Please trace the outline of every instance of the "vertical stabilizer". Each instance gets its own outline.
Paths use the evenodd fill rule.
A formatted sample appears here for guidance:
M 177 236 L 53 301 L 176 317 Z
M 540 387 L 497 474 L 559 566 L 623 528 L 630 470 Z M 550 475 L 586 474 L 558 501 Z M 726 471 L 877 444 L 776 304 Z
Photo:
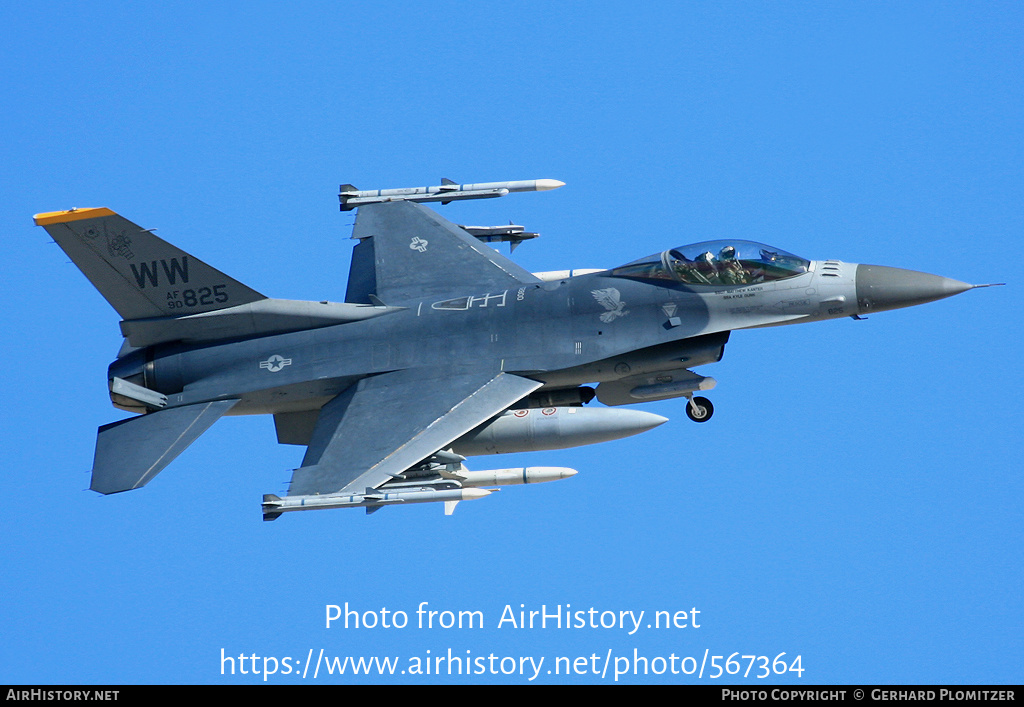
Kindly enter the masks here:
M 45 229 L 124 320 L 158 317 L 173 317 L 212 311 L 263 300 L 264 296 L 126 219 L 107 208 L 90 208 L 38 214 L 34 222 Z

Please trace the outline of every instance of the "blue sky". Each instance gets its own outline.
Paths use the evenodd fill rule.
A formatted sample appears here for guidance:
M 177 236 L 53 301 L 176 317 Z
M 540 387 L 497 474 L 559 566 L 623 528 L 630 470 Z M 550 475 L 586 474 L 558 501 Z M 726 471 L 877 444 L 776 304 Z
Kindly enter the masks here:
M 605 3 L 171 4 L 41 2 L 0 8 L 0 127 L 5 374 L 3 463 L 8 499 L 2 518 L 0 682 L 21 683 L 526 683 L 518 658 L 546 659 L 533 683 L 582 683 L 647 682 L 759 685 L 774 683 L 1020 683 L 1022 644 L 1021 328 L 1014 263 L 1023 243 L 1024 12 L 1017 3 Z M 581 472 L 569 481 L 505 490 L 444 517 L 439 507 L 307 513 L 261 523 L 259 497 L 283 489 L 303 450 L 276 444 L 270 417 L 224 418 L 143 490 L 103 498 L 87 490 L 96 427 L 125 416 L 109 406 L 104 373 L 120 344 L 116 315 L 30 216 L 76 206 L 107 206 L 271 297 L 317 300 L 344 298 L 353 216 L 337 212 L 338 183 L 374 188 L 436 184 L 442 176 L 461 182 L 554 178 L 567 183 L 558 191 L 437 208 L 460 223 L 521 223 L 543 236 L 515 251 L 515 260 L 532 271 L 614 266 L 669 247 L 714 238 L 758 239 L 804 256 L 917 269 L 975 283 L 1010 284 L 868 319 L 736 332 L 722 362 L 700 370 L 717 378 L 715 419 L 700 427 L 688 421 L 680 399 L 645 406 L 672 421 L 641 436 L 587 448 L 476 460 L 472 467 L 564 464 Z M 802 676 L 743 677 L 652 673 L 706 655 L 779 656 L 801 658 Z M 504 609 L 643 612 L 643 629 L 498 627 Z M 283 674 L 321 651 L 327 656 L 398 657 L 394 676 Z M 347 604 L 361 611 L 407 612 L 406 628 L 325 628 L 325 606 Z M 410 675 L 414 660 L 449 655 L 487 658 L 483 675 Z M 480 611 L 483 628 L 417 628 L 420 603 L 431 611 Z M 701 627 L 647 629 L 654 612 L 695 609 Z M 260 675 L 222 674 L 223 656 L 257 655 Z M 558 657 L 611 668 L 603 675 L 554 673 Z M 279 659 L 278 674 L 263 676 L 264 657 Z M 634 655 L 648 658 L 648 674 L 633 674 Z

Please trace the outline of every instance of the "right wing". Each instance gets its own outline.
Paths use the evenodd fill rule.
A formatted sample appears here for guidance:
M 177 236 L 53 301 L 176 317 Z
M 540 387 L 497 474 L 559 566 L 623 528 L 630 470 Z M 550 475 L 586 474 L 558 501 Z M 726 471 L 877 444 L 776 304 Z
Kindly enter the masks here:
M 321 411 L 301 468 L 294 471 L 289 496 L 318 494 L 363 493 L 368 488 L 375 488 L 447 446 L 453 441 L 504 410 L 542 385 L 536 381 L 502 372 L 461 372 L 444 369 L 409 369 L 385 373 L 363 379 L 326 404 Z

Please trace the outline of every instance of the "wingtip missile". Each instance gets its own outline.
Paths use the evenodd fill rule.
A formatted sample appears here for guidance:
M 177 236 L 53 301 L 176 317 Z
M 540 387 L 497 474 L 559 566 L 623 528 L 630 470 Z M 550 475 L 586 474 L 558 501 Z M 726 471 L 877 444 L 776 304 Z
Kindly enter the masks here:
M 424 187 L 371 190 L 358 190 L 351 184 L 342 184 L 339 189 L 340 210 L 347 211 L 368 204 L 396 201 L 431 202 L 440 202 L 444 204 L 457 200 L 501 197 L 513 192 L 548 191 L 564 186 L 564 182 L 552 179 L 545 179 L 467 184 L 457 184 L 451 180 L 444 178 L 441 185 Z
M 535 180 L 536 186 L 535 191 L 543 191 L 552 190 L 563 186 L 566 184 L 562 181 L 551 179 L 543 179 L 539 180 Z

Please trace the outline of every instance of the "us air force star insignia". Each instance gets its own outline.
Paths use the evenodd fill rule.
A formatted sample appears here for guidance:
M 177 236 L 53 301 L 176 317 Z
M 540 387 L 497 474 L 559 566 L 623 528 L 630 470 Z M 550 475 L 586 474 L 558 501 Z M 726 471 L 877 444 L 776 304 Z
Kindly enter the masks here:
M 620 292 L 614 288 L 593 290 L 591 293 L 595 300 L 604 307 L 607 311 L 599 316 L 602 322 L 609 323 L 620 317 L 624 317 L 629 313 L 628 310 L 624 310 L 625 304 L 620 298 Z
M 413 237 L 410 243 L 410 249 L 417 250 L 422 253 L 426 250 L 428 245 L 428 241 L 417 236 Z
M 261 361 L 259 365 L 261 369 L 266 369 L 270 372 L 278 372 L 284 368 L 284 367 L 292 364 L 292 359 L 283 357 L 279 355 L 274 354 L 265 361 Z

